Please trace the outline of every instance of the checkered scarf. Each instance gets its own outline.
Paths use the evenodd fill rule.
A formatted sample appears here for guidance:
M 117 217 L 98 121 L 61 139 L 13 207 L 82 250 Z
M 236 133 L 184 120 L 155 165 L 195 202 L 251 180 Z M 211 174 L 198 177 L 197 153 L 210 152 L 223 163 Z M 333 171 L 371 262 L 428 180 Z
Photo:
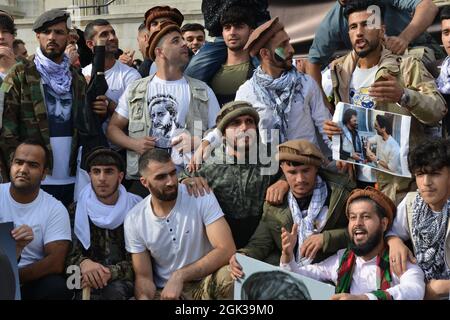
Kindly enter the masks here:
M 317 176 L 313 193 L 308 209 L 303 211 L 299 207 L 296 199 L 292 192 L 289 192 L 288 197 L 288 204 L 294 221 L 298 226 L 298 246 L 299 248 L 296 261 L 300 261 L 300 248 L 302 244 L 308 237 L 321 229 L 327 217 L 328 209 L 325 205 L 326 200 L 328 196 L 328 191 L 327 186 L 320 176 Z
M 429 206 L 418 193 L 413 204 L 412 227 L 413 239 L 416 251 L 416 257 L 419 265 L 424 272 L 426 280 L 437 279 L 446 279 L 450 278 L 450 272 L 447 270 L 445 260 L 445 239 L 450 212 L 450 200 L 447 201 L 441 213 L 433 213 Z
M 450 94 L 450 57 L 447 57 L 442 64 L 440 73 L 436 81 L 438 88 L 439 92 L 443 94 Z
M 40 48 L 37 48 L 35 57 L 34 61 L 37 69 L 44 83 L 51 87 L 55 93 L 59 95 L 63 95 L 69 93 L 71 89 L 72 81 L 72 74 L 70 70 L 70 62 L 68 57 L 65 53 L 62 61 L 59 65 L 45 56 L 42 52 Z
M 260 65 L 255 71 L 251 80 L 253 89 L 259 101 L 269 108 L 273 109 L 273 119 L 274 117 L 273 127 L 268 129 L 276 129 L 280 130 L 280 138 L 281 142 L 285 142 L 287 138 L 288 121 L 287 116 L 290 111 L 294 96 L 300 100 L 300 104 L 303 104 L 304 99 L 301 93 L 302 86 L 302 82 L 305 81 L 305 75 L 299 72 L 294 68 L 283 73 L 280 77 L 275 79 L 273 78 L 262 70 Z

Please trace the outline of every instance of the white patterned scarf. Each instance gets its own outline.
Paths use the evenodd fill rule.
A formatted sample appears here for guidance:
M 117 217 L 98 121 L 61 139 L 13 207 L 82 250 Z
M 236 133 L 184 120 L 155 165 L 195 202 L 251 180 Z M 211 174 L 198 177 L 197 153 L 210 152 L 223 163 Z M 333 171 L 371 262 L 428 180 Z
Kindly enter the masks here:
M 439 76 L 436 80 L 439 92 L 443 94 L 450 94 L 450 56 L 448 56 L 444 61 L 441 67 Z
M 34 61 L 37 69 L 40 74 L 44 84 L 46 84 L 51 87 L 54 92 L 59 95 L 63 95 L 68 93 L 71 89 L 72 81 L 72 75 L 70 69 L 70 63 L 69 59 L 65 53 L 62 63 L 58 64 L 51 60 L 46 57 L 42 52 L 40 48 L 37 48 L 35 57 Z
M 300 261 L 300 248 L 304 241 L 312 234 L 320 232 L 325 223 L 328 212 L 328 206 L 325 206 L 326 200 L 328 196 L 328 191 L 326 182 L 324 182 L 320 176 L 317 176 L 313 193 L 308 209 L 303 211 L 299 207 L 296 199 L 292 192 L 289 192 L 288 197 L 288 203 L 294 221 L 298 226 L 298 247 L 299 249 L 297 253 L 296 261 Z
M 418 192 L 413 204 L 412 227 L 413 239 L 416 252 L 416 256 L 418 264 L 424 272 L 426 280 L 437 279 L 450 279 L 450 272 L 447 268 L 445 261 L 445 240 L 450 212 L 450 198 L 446 203 L 441 213 L 434 213 Z
M 99 201 L 90 183 L 84 187 L 79 196 L 75 216 L 74 230 L 75 234 L 85 249 L 88 250 L 91 244 L 89 218 L 93 224 L 100 228 L 111 230 L 113 230 L 122 225 L 127 214 L 142 198 L 136 195 L 127 192 L 123 185 L 119 185 L 119 197 L 117 203 L 114 205 L 105 205 Z
M 255 94 L 260 102 L 273 109 L 274 124 L 273 128 L 268 129 L 276 129 L 280 130 L 280 142 L 285 142 L 287 138 L 288 121 L 287 116 L 290 111 L 294 96 L 300 99 L 300 103 L 303 104 L 304 98 L 301 94 L 297 95 L 297 93 L 301 93 L 302 83 L 305 79 L 305 75 L 299 72 L 294 68 L 285 72 L 278 78 L 274 79 L 262 70 L 260 65 L 255 71 L 253 77 L 251 78 L 252 84 Z

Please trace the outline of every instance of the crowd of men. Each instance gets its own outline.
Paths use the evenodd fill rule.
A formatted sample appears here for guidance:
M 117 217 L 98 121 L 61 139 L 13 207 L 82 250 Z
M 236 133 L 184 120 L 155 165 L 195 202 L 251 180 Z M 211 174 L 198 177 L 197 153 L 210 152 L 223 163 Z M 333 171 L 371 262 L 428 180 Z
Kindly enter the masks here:
M 236 252 L 336 286 L 334 300 L 448 299 L 450 290 L 450 152 L 448 104 L 450 93 L 450 7 L 437 8 L 431 0 L 406 1 L 338 0 L 319 26 L 307 60 L 295 65 L 291 40 L 280 19 L 269 15 L 267 1 L 204 1 L 203 5 L 205 24 L 183 24 L 184 16 L 178 9 L 165 6 L 150 7 L 136 33 L 143 61 L 139 68 L 133 64 L 134 52 L 120 50 L 115 28 L 104 18 L 89 22 L 81 34 L 72 28 L 68 12 L 56 8 L 39 15 L 32 27 L 39 45 L 34 55 L 28 56 L 24 41 L 15 40 L 16 29 L 12 15 L 0 10 L 0 180 L 0 222 L 13 222 L 22 299 L 82 299 L 82 290 L 90 290 L 92 299 L 111 300 L 146 299 L 232 299 L 234 282 L 245 274 L 236 257 Z M 367 157 L 385 170 L 406 160 L 412 178 L 401 177 L 377 170 L 365 170 L 357 164 L 362 161 L 364 144 L 357 130 L 357 113 L 351 108 L 344 115 L 343 124 L 332 122 L 334 107 L 340 102 L 411 117 L 408 159 L 385 160 L 378 152 L 368 152 Z M 105 45 L 105 77 L 109 90 L 91 101 L 86 94 L 89 83 L 96 79 L 91 57 L 101 39 Z M 367 143 L 394 144 L 391 124 L 381 115 L 374 118 L 377 135 Z M 444 51 L 425 31 L 439 14 Z M 78 266 L 81 276 L 79 288 L 69 289 L 67 267 Z M 341 140 L 340 158 L 353 160 L 353 164 L 332 159 L 331 150 L 335 139 Z M 349 53 L 333 60 L 337 47 L 346 47 Z M 321 84 L 327 76 L 331 81 L 331 91 Z M 217 39 L 205 43 L 206 30 Z M 266 298 L 289 299 L 279 290 L 280 295 Z

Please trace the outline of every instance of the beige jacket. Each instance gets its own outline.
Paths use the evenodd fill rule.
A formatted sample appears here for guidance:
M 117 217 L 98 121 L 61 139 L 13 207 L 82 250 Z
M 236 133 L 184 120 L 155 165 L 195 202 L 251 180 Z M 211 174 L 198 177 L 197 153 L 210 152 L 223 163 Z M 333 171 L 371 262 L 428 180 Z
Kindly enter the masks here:
M 419 59 L 413 56 L 398 56 L 383 48 L 378 70 L 375 77 L 375 82 L 386 74 L 390 74 L 398 79 L 399 84 L 406 89 L 409 96 L 408 105 L 403 107 L 396 103 L 377 103 L 374 109 L 405 115 L 411 116 L 410 150 L 426 138 L 426 134 L 427 126 L 432 127 L 439 126 L 439 123 L 447 113 L 447 107 L 444 99 L 438 91 L 434 79 Z M 331 75 L 333 86 L 333 92 L 335 105 L 339 102 L 350 102 L 349 92 L 351 77 L 357 65 L 358 58 L 354 51 L 332 62 L 331 67 Z M 377 172 L 377 179 L 380 190 L 386 194 L 393 200 L 398 203 L 405 194 L 409 191 L 415 190 L 414 181 L 411 179 L 393 176 L 387 173 Z

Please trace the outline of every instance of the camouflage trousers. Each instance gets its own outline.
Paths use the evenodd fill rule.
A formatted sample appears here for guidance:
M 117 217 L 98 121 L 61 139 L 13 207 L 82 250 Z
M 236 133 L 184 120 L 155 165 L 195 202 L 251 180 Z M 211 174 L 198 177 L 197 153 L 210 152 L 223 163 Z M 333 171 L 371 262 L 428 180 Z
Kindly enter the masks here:
M 234 282 L 231 277 L 228 264 L 217 271 L 201 280 L 197 281 L 192 281 L 184 284 L 184 286 L 181 299 L 188 300 L 229 300 L 233 299 L 233 286 Z M 160 300 L 162 289 L 158 289 L 153 300 Z

